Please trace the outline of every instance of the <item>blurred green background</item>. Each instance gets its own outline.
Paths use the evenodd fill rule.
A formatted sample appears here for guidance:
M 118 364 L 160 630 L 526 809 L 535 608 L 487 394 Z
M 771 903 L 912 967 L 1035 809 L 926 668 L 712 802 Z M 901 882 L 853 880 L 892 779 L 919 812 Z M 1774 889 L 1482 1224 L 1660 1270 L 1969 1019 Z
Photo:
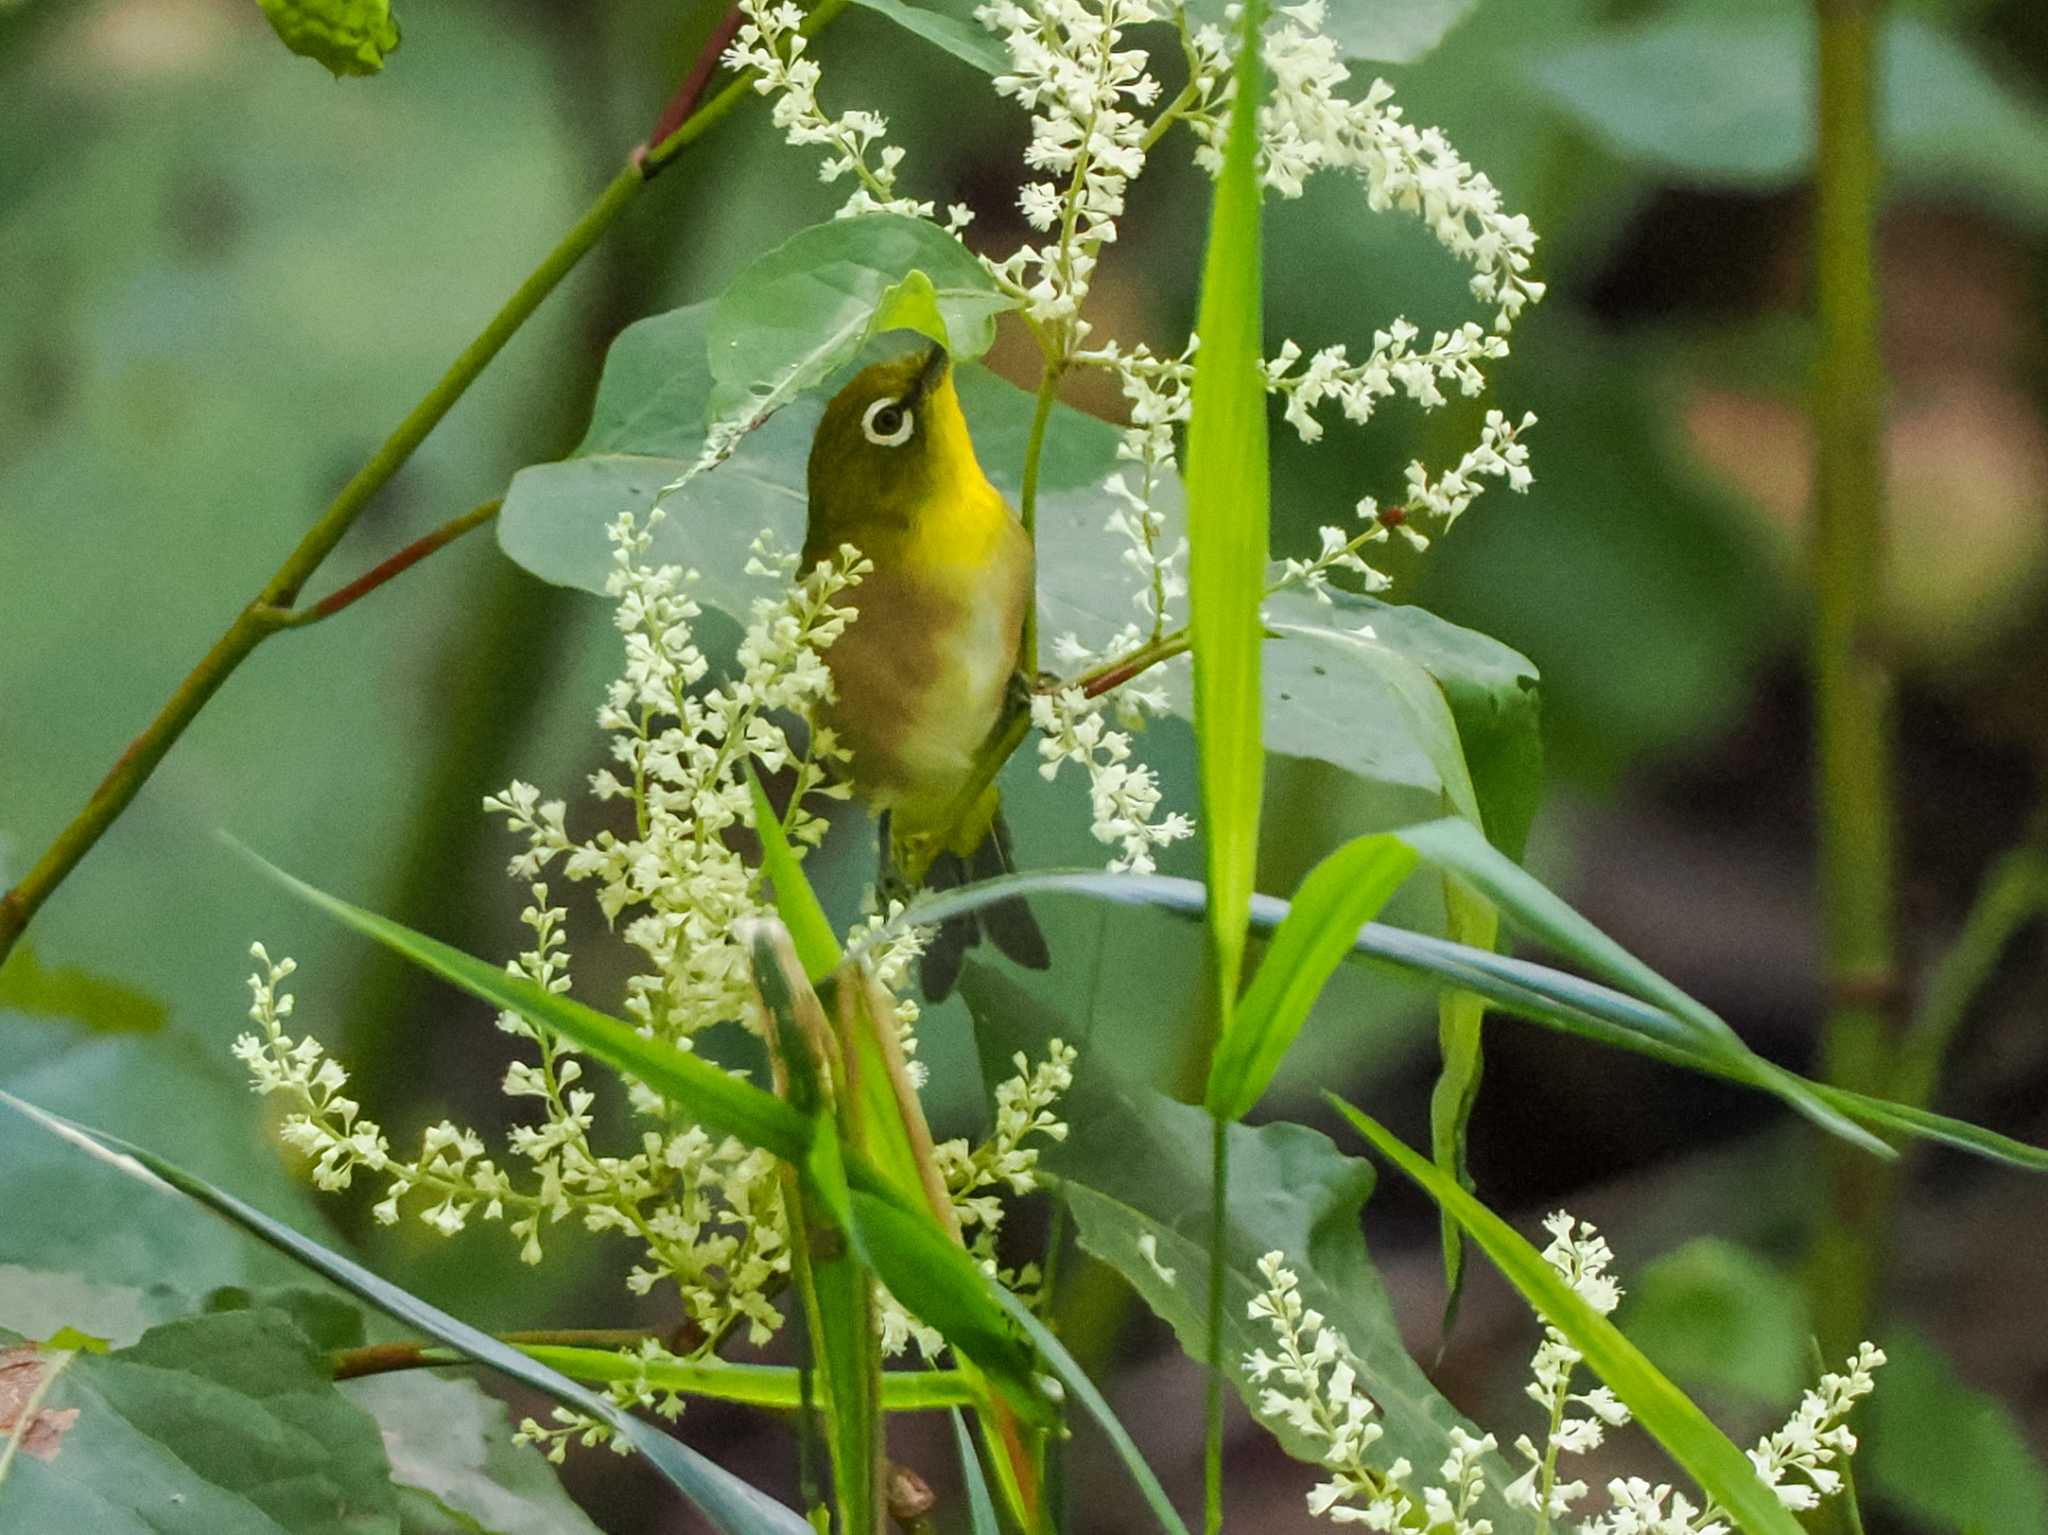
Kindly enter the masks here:
M 386 74 L 342 83 L 280 50 L 255 5 L 221 0 L 11 0 L 0 15 L 0 868 L 21 872 L 337 488 L 641 139 L 720 8 L 597 0 L 414 3 Z M 1387 76 L 1535 221 L 1550 298 L 1524 322 L 1490 399 L 1424 420 L 1397 408 L 1312 450 L 1276 437 L 1277 552 L 1301 553 L 1363 493 L 1394 500 L 1407 458 L 1461 452 L 1485 404 L 1538 413 L 1531 494 L 1490 493 L 1396 591 L 1522 649 L 1542 672 L 1550 787 L 1530 861 L 1587 914 L 1788 1064 L 1812 1066 L 1820 1007 L 1802 646 L 1811 320 L 1805 279 L 1810 46 L 1803 7 L 1756 0 L 1482 0 L 1435 54 Z M 383 1271 L 488 1326 L 618 1321 L 617 1251 L 586 1242 L 536 1274 L 488 1227 L 447 1244 L 293 1185 L 229 1061 L 252 938 L 300 959 L 301 1018 L 353 1066 L 360 1098 L 396 1134 L 441 1118 L 501 1124 L 501 1046 L 483 1014 L 277 895 L 216 838 L 224 830 L 319 884 L 483 954 L 511 953 L 518 933 L 505 839 L 476 806 L 514 774 L 569 796 L 601 757 L 591 716 L 616 650 L 602 603 L 537 583 L 476 536 L 331 623 L 272 642 L 236 675 L 30 932 L 38 959 L 108 976 L 164 1010 L 159 1033 L 115 1038 L 16 1014 L 0 1030 L 0 1084 L 130 1133 L 315 1229 L 352 1237 Z M 1892 177 L 1880 248 L 1891 391 L 1888 640 L 1903 679 L 1907 948 L 1922 963 L 1950 939 L 1990 858 L 2037 818 L 2048 688 L 2048 13 L 2034 0 L 1930 0 L 1896 7 L 1885 41 Z M 1797 1255 L 1813 1193 L 1814 1138 L 1768 1103 L 1503 1021 L 1494 1027 L 1471 1155 L 1482 1193 L 1524 1227 L 1561 1202 L 1609 1229 L 1627 1275 L 1705 1233 L 1640 1286 L 1638 1326 L 1680 1359 L 1735 1294 L 1757 1346 L 1695 1350 L 1687 1369 L 1732 1424 L 1753 1432 L 1790 1389 L 1775 1364 L 1806 1325 L 1780 1268 Z M 575 442 L 608 340 L 633 318 L 715 293 L 747 259 L 841 200 L 746 110 L 658 182 L 529 325 L 353 531 L 314 588 L 326 590 Z M 2047 1247 L 2038 1185 L 1942 1156 L 1915 1164 L 1890 1288 L 1902 1394 L 1948 1404 L 1954 1444 L 1878 1427 L 1880 1529 L 2048 1530 L 2038 1448 L 2048 1436 Z M 829 103 L 885 110 L 918 193 L 976 207 L 975 241 L 1007 249 L 1024 120 L 963 66 L 856 11 L 821 42 Z M 178 1299 L 276 1269 L 188 1214 L 145 1209 L 12 1125 L 0 1127 L 0 1268 L 78 1266 Z M 1331 179 L 1271 215 L 1269 334 L 1356 344 L 1397 311 L 1427 326 L 1464 317 L 1461 273 L 1407 222 L 1369 217 L 1354 187 Z M 1317 1118 L 1311 1088 L 1340 1086 L 1419 1134 L 1433 1062 L 1431 1021 L 1406 998 L 1347 975 L 1320 1009 L 1270 1110 Z M 1139 185 L 1094 297 L 1099 334 L 1177 344 L 1191 316 L 1206 192 L 1171 139 Z M 1168 1078 L 1202 992 L 1193 936 L 1158 919 L 1058 909 L 1047 919 L 1057 953 L 1093 953 L 1097 1018 Z M 1939 1106 L 2036 1142 L 2048 1137 L 2048 957 L 2036 932 L 2014 944 L 1958 1049 Z M 1198 1454 L 1197 1379 L 1160 1331 L 1098 1300 L 1093 1340 L 1125 1400 L 1185 1399 L 1140 1436 L 1182 1478 Z M 1436 1370 L 1452 1399 L 1492 1422 L 1534 1339 L 1513 1297 L 1481 1271 Z M 1264 887 L 1280 892 L 1373 809 L 1312 768 L 1276 765 Z M 1391 1185 L 1374 1197 L 1367 1232 L 1425 1359 L 1439 1302 L 1433 1215 Z M 1012 771 L 1026 863 L 1089 861 L 1081 791 Z M 595 1456 L 568 1475 L 607 1531 L 686 1528 L 642 1471 Z M 1244 1431 L 1232 1473 L 1258 1530 L 1303 1528 L 1306 1475 Z M 980 1084 L 957 1003 L 925 1026 L 941 1120 L 970 1124 Z M 693 1443 L 779 1477 L 785 1436 L 693 1408 Z M 1163 725 L 1146 746 L 1177 805 L 1195 800 L 1185 729 Z M 993 361 L 1023 378 L 1025 341 L 1007 333 Z M 1954 1498 L 1913 1495 L 1963 1466 Z

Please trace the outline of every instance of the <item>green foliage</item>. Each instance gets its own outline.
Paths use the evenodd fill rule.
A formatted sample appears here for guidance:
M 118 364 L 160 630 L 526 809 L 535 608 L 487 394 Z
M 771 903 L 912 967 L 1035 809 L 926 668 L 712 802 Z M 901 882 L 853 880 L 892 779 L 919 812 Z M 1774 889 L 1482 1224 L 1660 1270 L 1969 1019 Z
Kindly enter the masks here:
M 388 0 L 258 0 L 276 34 L 292 52 L 319 61 L 337 78 L 347 75 L 370 75 L 381 71 L 388 55 L 399 47 L 400 31 Z
M 0 970 L 0 1008 L 35 1016 L 64 1018 L 98 1032 L 156 1032 L 165 1022 L 166 1010 L 160 1002 L 122 983 L 77 966 L 45 966 L 32 945 L 23 942 Z
M 1773 1264 L 1747 1249 L 1715 1237 L 1699 1237 L 1657 1259 L 1634 1274 L 1619 1322 L 1623 1330 L 1667 1375 L 1689 1386 L 1710 1386 L 1774 1404 L 1793 1399 L 1810 1380 L 1811 1322 L 1800 1285 Z M 1890 1396 L 1895 1379 L 1888 1369 L 1879 1396 Z
M 1347 58 L 1409 64 L 1426 56 L 1463 17 L 1476 6 L 1478 0 L 1337 0 L 1330 5 L 1325 30 L 1339 44 Z M 1188 7 L 1191 14 L 1220 24 L 1226 13 L 1224 0 L 1197 0 Z
M 322 1357 L 283 1312 L 261 1309 L 190 1317 L 154 1327 L 132 1346 L 105 1355 L 75 1354 L 42 1400 L 45 1413 L 77 1415 L 48 1456 L 18 1454 L 0 1494 L 8 1528 L 125 1535 L 398 1535 L 398 1503 L 376 1423 L 338 1391 Z
M 1809 7 L 1775 7 L 1725 16 L 1697 6 L 1638 26 L 1603 33 L 1527 58 L 1529 78 L 1548 100 L 1620 153 L 1698 180 L 1749 185 L 1783 185 L 1805 174 L 1813 162 L 1816 114 L 1813 101 L 1815 28 Z M 1887 165 L 1905 180 L 1948 196 L 1959 190 L 1987 201 L 1997 211 L 2039 224 L 2048 221 L 2048 131 L 2038 106 L 2004 85 L 1958 40 L 1918 17 L 1895 14 L 1885 22 L 1880 73 L 1885 83 L 1881 128 Z
M 1347 1336 L 1358 1355 L 1362 1387 L 1383 1407 L 1386 1452 L 1432 1468 L 1446 1459 L 1451 1426 L 1471 1426 L 1439 1395 L 1404 1346 L 1386 1291 L 1362 1237 L 1358 1215 L 1374 1183 L 1370 1164 L 1341 1154 L 1325 1136 L 1300 1125 L 1230 1128 L 1230 1195 L 1224 1256 L 1224 1370 L 1249 1410 L 1259 1413 L 1262 1393 L 1243 1368 L 1243 1353 L 1271 1343 L 1269 1330 L 1247 1318 L 1246 1305 L 1265 1287 L 1256 1267 L 1264 1253 L 1281 1249 L 1301 1275 L 1304 1299 Z M 1119 1076 L 1115 1040 L 1098 1033 L 1097 1047 L 1083 1052 L 1063 1108 L 1072 1133 L 1042 1154 L 1042 1164 L 1056 1174 L 1084 1250 L 1119 1273 L 1196 1358 L 1205 1355 L 1209 1289 L 1209 1115 Z M 984 967 L 969 964 L 961 979 L 989 1074 L 1016 1052 L 1042 1053 L 1049 1038 L 1073 1035 L 1019 987 Z M 1319 1445 L 1282 1421 L 1265 1422 L 1289 1453 L 1314 1463 Z M 1523 1527 L 1496 1495 L 1509 1479 L 1495 1462 L 1489 1513 L 1503 1532 Z M 1151 1258 L 1138 1244 L 1151 1238 Z
M 749 770 L 748 781 L 755 829 L 762 846 L 762 870 L 770 882 L 777 907 L 807 978 L 815 984 L 838 968 L 842 957 L 838 940 L 757 777 Z
M 341 1394 L 375 1420 L 398 1492 L 402 1535 L 580 1535 L 598 1535 L 597 1527 L 581 1512 L 537 1449 L 512 1443 L 513 1426 L 504 1406 L 468 1379 L 418 1371 L 342 1383 Z
M 707 404 L 713 418 L 765 414 L 824 381 L 853 357 L 867 337 L 911 323 L 964 360 L 979 357 L 994 340 L 995 316 L 1015 305 L 997 291 L 979 262 L 954 238 L 928 222 L 890 213 L 869 213 L 804 229 L 754 261 L 714 303 L 706 335 L 712 385 Z M 913 290 L 928 301 L 918 305 L 903 287 L 915 273 L 925 281 Z
M 1370 1118 L 1334 1098 L 1332 1103 L 1366 1139 L 1461 1223 L 1477 1244 L 1522 1296 L 1581 1352 L 1587 1364 L 1710 1498 L 1724 1506 L 1747 1535 L 1801 1535 L 1801 1526 L 1757 1476 L 1743 1453 L 1606 1318 L 1593 1310 L 1525 1239 L 1429 1162 L 1414 1153 Z
M 901 0 L 855 0 L 865 8 L 892 20 L 898 25 L 986 75 L 1000 74 L 1009 67 L 1008 53 L 999 39 L 977 24 L 958 16 Z
M 951 1415 L 954 1441 L 962 1469 L 962 1475 L 967 1495 L 969 1528 L 972 1535 L 1002 1535 L 988 1483 L 972 1439 L 960 1413 L 956 1410 Z
M 1374 834 L 1347 842 L 1312 869 L 1296 892 L 1241 1003 L 1233 1027 L 1216 1048 L 1209 1074 L 1206 1105 L 1211 1113 L 1232 1120 L 1242 1118 L 1260 1099 L 1327 981 L 1350 952 L 1361 927 L 1375 915 L 1415 866 L 1416 854 L 1393 837 Z
M 1210 932 L 1222 1033 L 1228 1036 L 1239 989 L 1246 919 L 1254 885 L 1264 761 L 1261 679 L 1263 574 L 1269 557 L 1269 479 L 1263 347 L 1262 204 L 1255 114 L 1243 109 L 1233 113 L 1210 218 L 1197 327 L 1201 342 L 1195 366 L 1187 444 L 1190 625 Z M 1264 89 L 1257 38 L 1264 7 L 1252 2 L 1246 7 L 1235 87 L 1239 104 L 1262 102 Z
M 1316 638 L 1330 628 L 1371 624 L 1383 649 L 1404 655 L 1435 679 L 1451 712 L 1490 836 L 1517 853 L 1541 787 L 1541 752 L 1535 669 L 1515 651 L 1418 608 L 1339 595 L 1333 608 L 1284 592 L 1267 604 L 1276 635 L 1263 645 L 1264 729 L 1270 751 L 1330 763 L 1399 797 L 1405 818 L 1432 813 L 1447 791 L 1441 749 L 1416 739 L 1412 712 L 1362 650 Z M 570 460 L 528 467 L 515 476 L 497 527 L 501 545 L 512 558 L 544 579 L 601 594 L 611 558 L 605 531 L 624 508 L 644 514 L 664 486 L 687 472 L 703 446 L 711 384 L 706 358 L 707 306 L 699 305 L 638 321 L 613 343 L 584 442 Z M 819 403 L 807 398 L 776 414 L 744 438 L 730 459 L 662 500 L 669 515 L 656 531 L 652 557 L 701 572 L 692 594 L 706 607 L 742 620 L 764 585 L 743 574 L 754 532 L 766 528 L 785 548 L 801 546 L 805 517 L 805 467 Z M 1118 432 L 1105 422 L 1056 406 L 1042 461 L 1038 511 L 1038 571 L 1041 632 L 1108 636 L 1131 612 L 1127 575 L 1102 528 L 1101 481 L 1118 467 Z M 1001 489 L 1016 495 L 1032 413 L 1031 396 L 978 367 L 962 365 L 955 374 L 983 466 Z M 1175 665 L 1155 673 L 1174 715 L 1191 719 L 1195 706 L 1187 668 Z M 1178 483 L 1163 485 L 1158 504 L 1177 516 Z
M 1964 1535 L 2039 1535 L 2048 1530 L 2048 1470 L 2025 1428 L 2006 1404 L 1966 1383 L 1951 1360 L 1919 1334 L 1903 1330 L 1884 1339 L 1888 1361 L 1868 1409 L 1868 1447 L 1856 1460 L 1863 1496 L 1895 1506 L 1929 1529 Z
M 217 1213 L 241 1229 L 395 1319 L 604 1424 L 643 1455 L 725 1535 L 752 1535 L 758 1531 L 801 1535 L 809 1528 L 781 1505 L 734 1478 L 680 1443 L 515 1349 L 454 1318 L 349 1259 L 321 1246 L 203 1179 L 195 1177 L 143 1148 L 62 1119 L 2 1092 L 0 1102 L 62 1141 L 146 1186 L 177 1193 Z M 220 1312 L 224 1320 L 282 1313 Z M 310 1356 L 312 1347 L 286 1318 L 284 1323 Z

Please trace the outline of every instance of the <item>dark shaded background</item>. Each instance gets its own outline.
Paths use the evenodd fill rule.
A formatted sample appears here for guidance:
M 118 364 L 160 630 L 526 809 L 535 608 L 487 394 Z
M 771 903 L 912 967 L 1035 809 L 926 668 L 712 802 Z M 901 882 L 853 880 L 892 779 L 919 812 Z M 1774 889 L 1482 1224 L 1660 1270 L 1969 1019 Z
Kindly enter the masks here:
M 279 50 L 254 6 L 218 0 L 20 0 L 0 7 L 0 859 L 19 873 L 332 493 L 642 136 L 716 8 L 449 0 L 405 9 L 406 43 L 383 78 L 339 83 Z M 1539 413 L 1531 494 L 1490 493 L 1399 591 L 1523 649 L 1543 672 L 1551 789 L 1530 862 L 1588 915 L 1789 1065 L 1813 1066 L 1820 1009 L 1799 553 L 1811 467 L 1801 405 L 1812 345 L 1799 103 L 1782 101 L 1773 32 L 1746 54 L 1758 4 L 1486 0 L 1434 57 L 1388 76 L 1536 221 L 1551 297 L 1524 322 L 1490 403 Z M 31 932 L 41 957 L 114 975 L 167 1006 L 169 1033 L 93 1088 L 108 1114 L 187 1135 L 197 1098 L 166 1098 L 168 1060 L 255 1121 L 216 1068 L 241 1020 L 248 941 L 299 957 L 304 1021 L 354 1066 L 360 1098 L 397 1134 L 442 1117 L 501 1123 L 500 1040 L 479 1012 L 277 897 L 214 839 L 222 828 L 323 885 L 482 953 L 510 952 L 517 932 L 505 841 L 476 804 L 513 774 L 566 792 L 600 760 L 591 714 L 615 652 L 602 604 L 536 583 L 477 537 L 327 626 L 268 645 L 229 685 Z M 2048 198 L 2048 13 L 2032 0 L 1929 0 L 1893 59 L 1901 167 L 1882 232 L 1892 483 L 1887 632 L 1902 679 L 1906 949 L 1923 966 L 1952 936 L 1990 859 L 2036 817 L 2048 676 L 2048 434 L 2043 308 Z M 1609 1228 L 1627 1273 L 1706 1233 L 1795 1263 L 1816 1193 L 1814 1136 L 1767 1102 L 1502 1020 L 1494 1029 L 1471 1155 L 1482 1193 L 1526 1230 L 1560 1201 Z M 829 213 L 839 198 L 747 113 L 664 178 L 520 336 L 334 555 L 336 582 L 573 444 L 609 337 L 636 316 L 710 294 L 762 246 Z M 1941 1155 L 1918 1159 L 1900 1223 L 1892 1313 L 1948 1355 L 1961 1382 L 2003 1403 L 2002 1444 L 2048 1439 L 2048 1206 L 2037 1181 Z M 886 109 L 917 191 L 976 206 L 976 239 L 1006 247 L 1023 121 L 962 68 L 856 11 L 822 45 L 829 103 Z M 1354 188 L 1331 179 L 1272 215 L 1271 336 L 1356 342 L 1397 310 L 1427 325 L 1461 317 L 1459 272 L 1412 226 L 1368 217 Z M 369 1223 L 365 1201 L 322 1203 L 385 1271 L 487 1326 L 616 1322 L 615 1251 L 565 1242 L 536 1274 L 489 1228 L 450 1243 Z M 1430 1023 L 1405 1000 L 1348 978 L 1319 1012 L 1271 1109 L 1319 1120 L 1311 1089 L 1341 1085 L 1412 1134 L 1426 1116 Z M 1938 1106 L 2038 1142 L 2048 1137 L 2048 967 L 2038 931 L 2017 940 L 1961 1039 Z M 1143 181 L 1094 299 L 1101 331 L 1129 340 L 1185 334 L 1206 198 L 1171 140 Z M 1391 407 L 1366 435 L 1277 448 L 1276 544 L 1298 553 L 1365 492 L 1392 499 L 1406 458 L 1459 452 L 1478 420 L 1462 403 L 1425 422 Z M 1198 1380 L 1161 1331 L 1096 1287 L 1077 1302 L 1150 1451 L 1186 1485 L 1199 1456 Z M 1438 1369 L 1445 1391 L 1488 1423 L 1521 1425 L 1517 1391 L 1534 1332 L 1522 1308 L 1482 1269 Z M 1200 996 L 1196 969 L 1149 962 L 1171 939 L 1115 928 L 1149 963 L 1109 967 L 1100 1015 L 1149 1040 L 1164 1075 Z M 1433 1213 L 1390 1184 L 1367 1219 L 1418 1351 L 1433 1354 L 1440 1293 Z M 1279 768 L 1265 886 L 1280 891 L 1370 809 L 1314 775 Z M 1311 1476 L 1244 1431 L 1232 1474 L 1246 1529 L 1296 1529 Z M 590 1455 L 568 1474 L 608 1531 L 681 1527 L 643 1471 Z M 739 1468 L 784 1475 L 784 1433 L 693 1407 L 693 1442 Z M 925 1031 L 943 1116 L 967 1125 L 978 1088 L 960 1014 L 938 1012 Z M 1031 863 L 1086 853 L 1070 782 L 1035 800 L 1022 836 Z M 1076 1492 L 1114 1530 L 1122 1494 L 1085 1443 L 1073 1457 Z M 1707 1398 L 1746 1434 L 1782 1414 L 1725 1385 Z M 1194 800 L 1183 739 L 1154 743 L 1179 803 Z M 905 1435 L 898 1453 L 945 1486 L 948 1452 Z M 1892 1510 L 1883 1529 L 1956 1528 Z M 1058 913 L 1054 946 L 1093 937 Z M 2039 1489 L 2038 1463 L 1994 1480 Z M 1016 335 L 996 361 L 1029 365 Z

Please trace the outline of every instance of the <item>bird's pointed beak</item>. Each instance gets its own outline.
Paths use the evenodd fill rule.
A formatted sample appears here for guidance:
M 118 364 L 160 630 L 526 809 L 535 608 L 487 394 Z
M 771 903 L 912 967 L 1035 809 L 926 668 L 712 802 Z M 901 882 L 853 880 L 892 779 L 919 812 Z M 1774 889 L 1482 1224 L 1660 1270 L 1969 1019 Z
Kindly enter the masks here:
M 932 342 L 918 376 L 914 394 L 917 399 L 927 398 L 941 386 L 950 366 L 950 358 L 947 349 L 937 342 Z

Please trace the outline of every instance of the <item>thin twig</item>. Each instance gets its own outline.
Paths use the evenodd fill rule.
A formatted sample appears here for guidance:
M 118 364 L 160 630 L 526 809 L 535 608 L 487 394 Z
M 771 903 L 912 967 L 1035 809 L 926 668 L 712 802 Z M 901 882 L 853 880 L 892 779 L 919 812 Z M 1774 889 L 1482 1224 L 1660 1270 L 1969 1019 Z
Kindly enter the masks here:
M 341 1350 L 330 1356 L 336 1381 L 423 1368 L 435 1368 L 468 1362 L 463 1356 L 435 1341 L 412 1340 Z M 671 1333 L 631 1329 L 572 1329 L 519 1331 L 496 1335 L 500 1341 L 517 1346 L 544 1346 L 619 1349 L 633 1348 L 650 1339 L 660 1342 L 673 1353 L 688 1353 L 701 1339 L 701 1333 L 692 1340 L 689 1329 Z
M 301 609 L 271 608 L 261 610 L 266 621 L 278 628 L 303 627 L 334 616 L 423 559 L 472 530 L 498 516 L 503 501 L 493 499 L 439 526 L 318 602 Z

